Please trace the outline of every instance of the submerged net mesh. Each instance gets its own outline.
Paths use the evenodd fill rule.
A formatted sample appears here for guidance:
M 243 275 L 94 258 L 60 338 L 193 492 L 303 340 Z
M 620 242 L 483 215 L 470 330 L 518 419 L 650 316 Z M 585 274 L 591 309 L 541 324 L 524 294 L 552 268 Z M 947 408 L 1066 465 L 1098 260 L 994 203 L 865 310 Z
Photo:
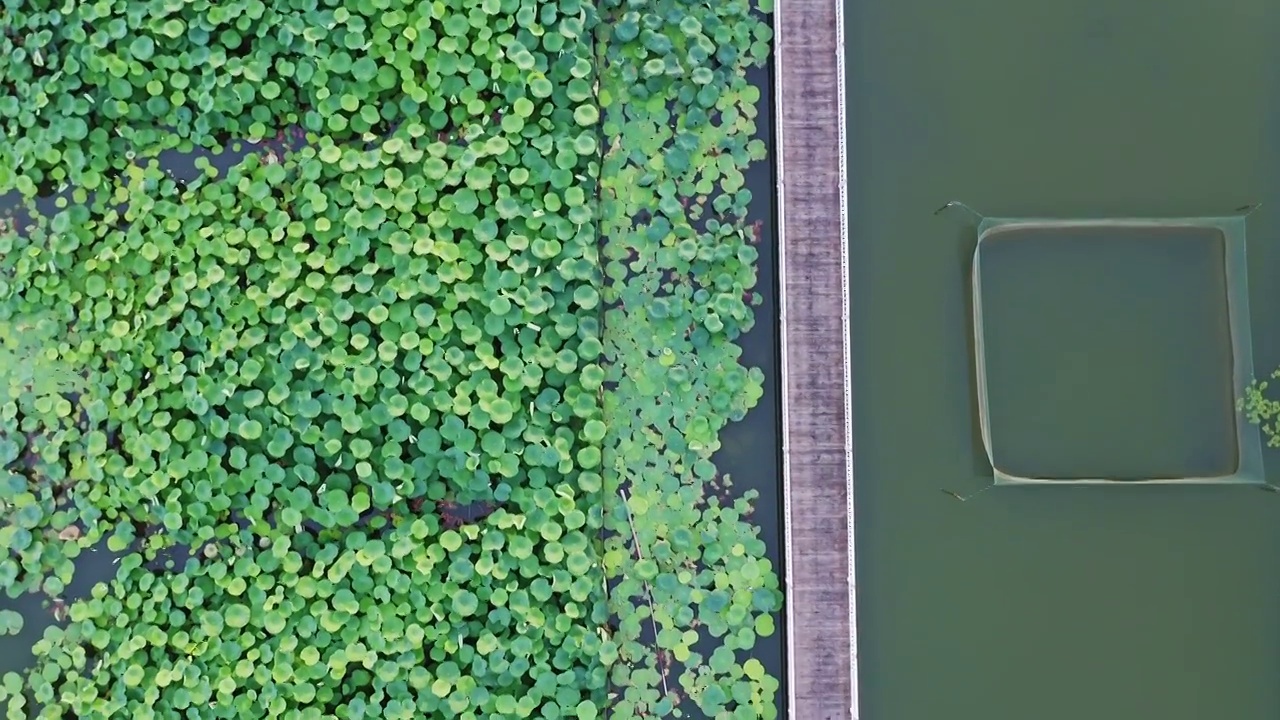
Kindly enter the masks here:
M 1076 220 L 982 217 L 972 266 L 973 310 L 980 430 L 996 485 L 1039 483 L 1265 483 L 1260 433 L 1239 411 L 1239 401 L 1253 377 L 1248 300 L 1244 216 L 1164 219 Z

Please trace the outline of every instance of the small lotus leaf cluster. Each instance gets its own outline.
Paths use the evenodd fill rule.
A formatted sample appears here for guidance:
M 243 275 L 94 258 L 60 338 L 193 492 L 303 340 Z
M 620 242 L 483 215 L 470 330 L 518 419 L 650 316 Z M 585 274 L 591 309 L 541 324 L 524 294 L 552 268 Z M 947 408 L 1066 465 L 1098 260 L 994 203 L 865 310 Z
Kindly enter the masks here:
M 1243 411 L 1250 422 L 1259 425 L 1267 439 L 1267 446 L 1273 448 L 1280 447 L 1280 401 L 1266 395 L 1271 381 L 1280 380 L 1280 370 L 1275 370 L 1269 378 L 1261 381 L 1255 380 L 1246 388 L 1244 396 L 1238 402 L 1239 409 Z
M 772 628 L 781 595 L 744 498 L 722 497 L 711 457 L 720 429 L 760 399 L 761 374 L 741 368 L 734 339 L 753 322 L 746 296 L 755 279 L 741 168 L 764 155 L 751 122 L 759 96 L 742 74 L 767 56 L 769 29 L 742 4 L 618 3 L 440 0 L 146 2 L 103 0 L 54 8 L 10 2 L 0 9 L 0 122 L 0 187 L 32 200 L 26 222 L 0 226 L 0 350 L 11 363 L 0 413 L 0 582 L 10 597 L 39 590 L 60 604 L 78 556 L 117 553 L 117 577 L 67 605 L 36 646 L 36 667 L 0 681 L 0 706 L 17 718 L 38 707 L 43 717 L 567 718 L 679 716 L 686 697 L 710 717 L 772 717 L 778 683 L 745 653 Z M 247 138 L 255 151 L 233 163 L 216 162 L 233 137 Z M 192 173 L 173 172 L 171 151 L 196 151 Z M 0 634 L 19 632 L 23 616 L 4 611 Z M 38 212 L 33 199 L 58 192 L 54 211 Z

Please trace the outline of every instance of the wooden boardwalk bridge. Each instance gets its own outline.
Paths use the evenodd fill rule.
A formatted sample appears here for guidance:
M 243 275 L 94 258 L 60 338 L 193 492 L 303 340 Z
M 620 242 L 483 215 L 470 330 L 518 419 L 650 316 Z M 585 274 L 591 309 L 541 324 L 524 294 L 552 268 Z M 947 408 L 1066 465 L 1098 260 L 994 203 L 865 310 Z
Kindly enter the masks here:
M 775 11 L 776 122 L 782 331 L 784 460 L 786 511 L 786 562 L 789 716 L 797 720 L 857 720 L 856 637 L 852 523 L 851 442 L 848 399 L 848 317 L 843 72 L 843 14 L 838 0 L 777 0 Z

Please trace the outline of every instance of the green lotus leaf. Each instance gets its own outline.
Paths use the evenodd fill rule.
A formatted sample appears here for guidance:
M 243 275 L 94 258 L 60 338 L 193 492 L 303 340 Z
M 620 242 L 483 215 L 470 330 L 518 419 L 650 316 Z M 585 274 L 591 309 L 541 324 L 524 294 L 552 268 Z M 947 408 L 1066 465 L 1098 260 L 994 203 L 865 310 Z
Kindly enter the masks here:
M 447 530 L 441 534 L 439 540 L 440 544 L 446 551 L 453 552 L 457 551 L 462 546 L 462 537 L 456 532 L 452 530 Z
M 449 168 L 448 163 L 441 158 L 431 157 L 423 161 L 423 172 L 425 177 L 431 180 L 442 180 L 448 172 Z
M 507 541 L 507 545 L 511 556 L 517 559 L 521 559 L 530 557 L 533 550 L 533 544 L 529 539 L 521 535 L 508 536 Z
M 468 187 L 474 190 L 483 190 L 491 186 L 493 175 L 489 169 L 479 166 L 475 166 L 468 170 L 465 176 L 465 181 Z
M 454 596 L 452 605 L 454 612 L 463 617 L 467 617 L 475 613 L 478 608 L 479 604 L 477 596 L 469 591 L 463 590 Z
M 606 429 L 604 423 L 598 420 L 591 420 L 586 423 L 582 432 L 584 440 L 591 443 L 597 443 L 604 439 L 606 433 Z
M 261 423 L 255 420 L 249 419 L 244 419 L 237 426 L 236 431 L 241 437 L 247 440 L 253 440 L 261 437 L 263 430 Z
M 131 43 L 129 47 L 130 54 L 136 59 L 140 61 L 145 61 L 151 59 L 154 54 L 156 48 L 154 42 L 151 38 L 145 36 L 141 36 L 134 39 Z
M 554 87 L 551 82 L 544 76 L 540 74 L 536 74 L 529 82 L 529 88 L 530 94 L 537 98 L 545 99 L 551 97 Z
M 9 635 L 16 635 L 20 633 L 24 625 L 24 618 L 20 613 L 10 610 L 0 610 L 0 636 Z
M 234 604 L 229 604 L 224 612 L 225 621 L 228 627 L 239 629 L 248 625 L 252 617 L 250 609 L 246 605 L 232 603 Z

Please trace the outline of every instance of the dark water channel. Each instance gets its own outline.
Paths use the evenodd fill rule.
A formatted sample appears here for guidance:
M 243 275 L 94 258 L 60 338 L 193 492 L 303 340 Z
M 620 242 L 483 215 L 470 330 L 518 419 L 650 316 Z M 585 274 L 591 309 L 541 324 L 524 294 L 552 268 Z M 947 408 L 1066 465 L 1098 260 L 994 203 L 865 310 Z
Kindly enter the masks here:
M 946 201 L 962 200 L 986 215 L 1002 217 L 1171 217 L 1225 215 L 1248 203 L 1267 203 L 1248 219 L 1249 284 L 1254 362 L 1260 376 L 1280 365 L 1280 57 L 1275 40 L 1280 6 L 1268 0 L 1232 0 L 1213 4 L 1148 0 L 1029 3 L 1012 0 L 849 0 L 846 5 L 852 362 L 861 720 L 1134 720 L 1261 720 L 1280 717 L 1280 496 L 1246 486 L 1070 485 L 995 487 L 963 503 L 940 490 L 973 493 L 993 482 L 978 430 L 969 277 L 978 224 L 963 212 L 932 214 Z M 1221 363 L 1221 333 L 1207 317 L 1217 290 L 1202 286 L 1204 258 L 1172 253 L 1156 261 L 1110 256 L 1091 279 L 1068 261 L 1019 291 L 1052 293 L 1057 302 L 1037 301 L 1045 324 L 1027 320 L 1019 337 L 1001 339 L 1006 365 L 1015 347 L 1062 343 L 1071 327 L 1090 343 L 1079 363 L 1120 369 L 1110 389 L 1077 397 L 1062 374 L 1082 367 L 1056 354 L 1057 372 L 1018 378 L 1028 394 L 1005 398 L 1020 413 L 1081 429 L 1075 440 L 1025 425 L 1016 429 L 1030 449 L 1018 462 L 1116 462 L 1099 445 L 1119 433 L 1126 460 L 1140 465 L 1175 446 L 1192 446 L 1182 461 L 1217 467 L 1230 419 L 1211 368 Z M 1267 451 L 1268 481 L 1280 483 L 1280 455 Z M 1119 282 L 1105 274 L 1130 269 Z
M 721 433 L 721 448 L 712 458 L 719 472 L 732 476 L 734 493 L 756 490 L 759 494 L 751 521 L 761 529 L 760 537 L 765 541 L 768 559 L 780 579 L 784 575 L 783 500 L 782 495 L 780 353 L 777 264 L 776 189 L 773 104 L 774 68 L 772 57 L 767 67 L 748 71 L 748 80 L 761 91 L 756 135 L 770 148 L 769 160 L 751 165 L 744 173 L 745 187 L 752 193 L 747 222 L 760 222 L 758 276 L 756 289 L 763 301 L 755 310 L 755 326 L 738 340 L 743 350 L 740 362 L 748 367 L 760 367 L 764 373 L 763 394 L 758 404 L 739 422 L 729 424 Z M 784 611 L 775 618 L 777 630 L 772 636 L 759 638 L 752 653 L 781 684 L 776 701 L 780 718 L 785 718 L 787 685 L 784 644 L 787 630 Z

